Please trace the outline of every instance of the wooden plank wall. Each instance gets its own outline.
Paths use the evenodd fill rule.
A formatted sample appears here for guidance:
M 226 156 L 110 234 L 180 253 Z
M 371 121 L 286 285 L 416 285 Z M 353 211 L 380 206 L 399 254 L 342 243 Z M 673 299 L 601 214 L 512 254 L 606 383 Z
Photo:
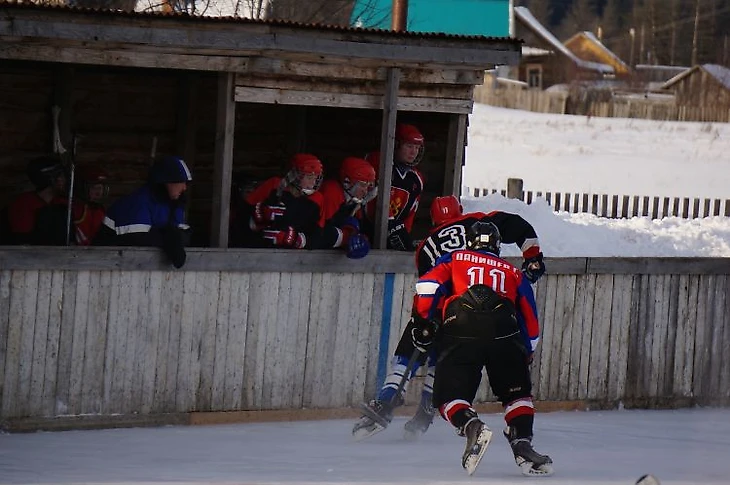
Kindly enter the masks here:
M 129 271 L 1 270 L 0 275 L 0 418 L 93 414 L 146 414 L 199 411 L 353 407 L 376 392 L 385 274 L 194 271 Z M 536 285 L 538 309 L 543 321 L 543 337 L 533 365 L 535 397 L 539 400 L 593 402 L 598 406 L 692 404 L 730 405 L 730 363 L 723 353 L 730 335 L 730 277 L 725 274 L 588 274 L 549 274 Z M 413 274 L 394 274 L 388 361 L 408 318 L 415 279 Z M 483 402 L 494 399 L 485 382 L 477 398 Z M 411 386 L 407 401 L 417 402 L 421 386 Z

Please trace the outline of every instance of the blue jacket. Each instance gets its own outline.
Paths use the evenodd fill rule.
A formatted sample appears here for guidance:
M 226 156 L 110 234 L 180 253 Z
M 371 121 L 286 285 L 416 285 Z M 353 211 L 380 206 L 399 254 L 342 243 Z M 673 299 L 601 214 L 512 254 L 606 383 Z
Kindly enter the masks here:
M 189 227 L 185 222 L 183 206 L 180 200 L 174 202 L 168 198 L 163 185 L 154 185 L 146 184 L 130 194 L 115 201 L 107 211 L 102 228 L 94 241 L 94 245 L 129 246 L 150 246 L 163 248 L 175 266 L 180 267 L 184 262 L 184 247 L 189 237 Z

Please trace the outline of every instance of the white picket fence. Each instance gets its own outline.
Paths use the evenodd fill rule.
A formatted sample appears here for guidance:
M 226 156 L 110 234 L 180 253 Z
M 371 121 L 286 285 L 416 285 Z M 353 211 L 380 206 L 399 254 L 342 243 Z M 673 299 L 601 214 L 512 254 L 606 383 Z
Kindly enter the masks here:
M 622 195 L 563 193 L 558 192 L 524 191 L 521 199 L 530 205 L 535 199 L 542 198 L 557 212 L 561 211 L 573 213 L 590 213 L 602 217 L 610 218 L 649 217 L 656 219 L 673 216 L 689 219 L 702 218 L 710 216 L 721 216 L 730 217 L 730 199 L 721 199 Z M 499 193 L 506 197 L 506 190 L 467 187 L 466 193 L 475 197 L 485 196 L 494 193 Z

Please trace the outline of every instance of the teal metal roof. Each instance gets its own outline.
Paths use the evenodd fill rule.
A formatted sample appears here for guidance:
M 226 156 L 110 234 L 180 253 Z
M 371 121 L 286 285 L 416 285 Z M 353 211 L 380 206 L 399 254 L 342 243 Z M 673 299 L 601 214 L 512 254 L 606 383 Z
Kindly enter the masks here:
M 413 32 L 441 33 L 472 36 L 505 37 L 510 36 L 510 0 L 409 0 L 407 30 Z M 392 0 L 356 0 L 351 19 L 351 25 L 356 27 L 386 29 L 390 29 L 392 16 Z

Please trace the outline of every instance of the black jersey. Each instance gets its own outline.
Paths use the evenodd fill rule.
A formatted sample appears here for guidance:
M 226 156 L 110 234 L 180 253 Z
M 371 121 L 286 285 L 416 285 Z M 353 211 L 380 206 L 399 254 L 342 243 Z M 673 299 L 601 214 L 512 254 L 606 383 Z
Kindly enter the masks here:
M 481 212 L 467 213 L 458 218 L 432 229 L 428 237 L 423 240 L 416 250 L 416 264 L 419 277 L 426 273 L 436 265 L 436 260 L 442 256 L 457 250 L 466 249 L 466 237 L 467 231 L 476 221 L 490 222 L 495 224 L 501 233 L 502 243 L 515 243 L 520 247 L 524 258 L 529 258 L 537 255 L 540 251 L 538 238 L 534 229 L 528 222 L 519 215 L 498 211 L 494 211 L 487 214 Z

